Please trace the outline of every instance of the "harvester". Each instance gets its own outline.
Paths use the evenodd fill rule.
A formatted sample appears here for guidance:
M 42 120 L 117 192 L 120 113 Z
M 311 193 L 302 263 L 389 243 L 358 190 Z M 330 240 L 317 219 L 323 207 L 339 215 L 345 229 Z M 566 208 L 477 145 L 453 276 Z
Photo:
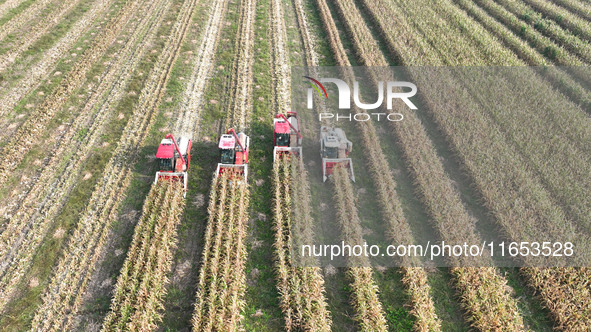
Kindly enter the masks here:
M 190 152 L 192 144 L 191 138 L 183 137 L 178 138 L 178 144 L 172 134 L 168 134 L 161 142 L 157 151 L 156 156 L 158 163 L 159 171 L 156 172 L 154 183 L 156 183 L 160 180 L 164 180 L 181 181 L 186 195 L 188 179 L 187 171 L 189 167 L 191 157 Z
M 348 171 L 350 177 L 352 181 L 355 181 L 354 171 L 353 170 L 352 159 L 348 157 L 349 154 L 352 150 L 352 142 L 347 139 L 343 130 L 339 128 L 334 128 L 326 126 L 322 126 L 320 132 L 320 149 L 322 161 L 323 177 L 323 181 L 326 181 L 331 174 L 332 174 L 335 167 L 345 167 Z
M 218 147 L 220 152 L 220 162 L 217 167 L 216 174 L 218 177 L 226 171 L 231 169 L 234 174 L 238 173 L 243 176 L 244 180 L 247 181 L 248 169 L 248 160 L 249 144 L 250 140 L 248 136 L 242 132 L 237 134 L 234 129 L 231 129 L 221 136 Z
M 274 120 L 274 133 L 273 137 L 274 143 L 274 149 L 273 153 L 274 163 L 277 158 L 287 154 L 290 155 L 301 156 L 302 150 L 302 136 L 300 132 L 300 125 L 296 112 L 287 112 L 287 115 L 281 114 L 277 114 Z

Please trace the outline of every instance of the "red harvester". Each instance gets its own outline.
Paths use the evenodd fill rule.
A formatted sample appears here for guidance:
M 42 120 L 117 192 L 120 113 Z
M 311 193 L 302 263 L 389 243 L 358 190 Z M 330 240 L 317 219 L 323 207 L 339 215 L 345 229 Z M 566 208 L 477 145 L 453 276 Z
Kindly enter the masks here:
M 182 181 L 186 196 L 188 178 L 187 171 L 189 167 L 191 157 L 190 152 L 192 143 L 191 139 L 184 137 L 179 137 L 178 144 L 172 134 L 168 134 L 161 142 L 156 154 L 159 169 L 156 173 L 154 184 L 159 180 L 171 180 Z
M 237 134 L 234 129 L 231 129 L 226 132 L 228 133 L 221 136 L 218 147 L 220 152 L 220 162 L 217 167 L 216 174 L 218 177 L 227 169 L 231 169 L 243 175 L 245 181 L 247 181 L 248 169 L 248 160 L 249 144 L 250 140 L 248 136 L 242 132 Z

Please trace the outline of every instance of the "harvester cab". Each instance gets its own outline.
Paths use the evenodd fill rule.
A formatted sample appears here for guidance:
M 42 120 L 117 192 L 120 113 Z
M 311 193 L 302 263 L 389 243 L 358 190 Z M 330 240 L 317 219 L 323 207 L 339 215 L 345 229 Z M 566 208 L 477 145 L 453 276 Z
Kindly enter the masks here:
M 218 147 L 220 152 L 220 162 L 217 167 L 216 174 L 218 177 L 227 170 L 233 170 L 233 172 L 238 173 L 243 176 L 245 181 L 247 181 L 248 169 L 248 162 L 249 142 L 250 140 L 248 136 L 242 132 L 237 134 L 234 129 L 230 129 L 227 133 L 221 136 Z
M 186 195 L 188 176 L 187 172 L 190 164 L 191 155 L 190 154 L 192 143 L 191 139 L 185 137 L 181 137 L 176 141 L 172 134 L 168 134 L 161 142 L 156 154 L 156 158 L 158 162 L 158 167 L 159 171 L 156 172 L 154 183 L 156 183 L 160 180 L 166 180 L 181 181 Z
M 274 161 L 278 158 L 286 154 L 290 155 L 301 156 L 302 150 L 302 136 L 300 132 L 300 124 L 296 112 L 287 112 L 287 114 L 277 114 L 274 120 L 274 133 L 273 137 L 274 141 Z
M 347 139 L 343 130 L 339 128 L 334 128 L 326 126 L 322 126 L 320 132 L 320 137 L 321 153 L 323 172 L 323 181 L 326 181 L 333 172 L 334 167 L 345 167 L 348 171 L 350 177 L 352 181 L 355 181 L 355 177 L 351 158 L 349 158 L 349 154 L 352 150 L 352 142 Z

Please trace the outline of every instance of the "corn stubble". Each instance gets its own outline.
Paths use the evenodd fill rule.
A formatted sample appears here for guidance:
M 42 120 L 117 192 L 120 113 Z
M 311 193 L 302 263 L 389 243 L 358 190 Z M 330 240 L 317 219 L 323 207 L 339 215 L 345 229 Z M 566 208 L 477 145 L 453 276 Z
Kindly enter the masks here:
M 245 239 L 247 230 L 249 197 L 248 185 L 235 173 L 230 180 L 229 172 L 225 172 L 213 181 L 208 210 L 209 214 L 205 236 L 205 240 L 196 297 L 195 309 L 193 317 L 193 331 L 197 332 L 206 331 L 235 331 L 241 329 L 241 311 L 244 306 L 244 299 L 246 277 L 245 273 L 246 251 Z

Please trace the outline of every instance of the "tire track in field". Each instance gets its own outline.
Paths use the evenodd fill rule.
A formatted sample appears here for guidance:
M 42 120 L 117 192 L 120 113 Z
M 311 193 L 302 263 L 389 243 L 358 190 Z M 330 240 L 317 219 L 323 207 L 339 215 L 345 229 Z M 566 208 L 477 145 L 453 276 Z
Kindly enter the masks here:
M 14 41 L 11 41 L 11 45 L 15 45 L 8 51 L 0 56 L 0 73 L 4 72 L 9 65 L 27 49 L 53 28 L 79 4 L 81 0 L 68 0 L 70 1 L 59 2 L 58 13 L 46 13 L 39 22 L 36 22 L 34 26 L 28 29 L 26 33 L 19 34 L 16 36 Z
M 86 50 L 81 57 L 80 61 L 76 63 L 74 67 L 65 77 L 63 83 L 36 108 L 31 115 L 12 137 L 2 150 L 3 159 L 0 162 L 0 185 L 4 183 L 8 177 L 8 173 L 17 166 L 44 131 L 47 124 L 63 106 L 66 102 L 70 94 L 82 85 L 88 72 L 94 63 L 100 59 L 117 36 L 136 7 L 138 1 L 130 0 L 126 4 L 121 10 L 121 14 L 114 18 L 101 32 L 99 37 L 93 41 L 93 45 Z
M 140 94 L 138 103 L 134 108 L 131 118 L 124 130 L 123 135 L 96 188 L 67 245 L 63 257 L 56 268 L 50 284 L 43 297 L 43 304 L 37 312 L 33 321 L 33 328 L 59 330 L 66 329 L 72 325 L 74 317 L 80 308 L 82 300 L 99 258 L 105 246 L 110 227 L 117 217 L 119 204 L 123 198 L 133 175 L 133 167 L 138 158 L 139 148 L 144 142 L 153 123 L 173 66 L 178 56 L 189 26 L 192 13 L 180 13 L 170 35 Z
M 57 63 L 62 59 L 81 35 L 85 33 L 100 15 L 112 4 L 114 0 L 101 0 L 94 2 L 91 8 L 73 26 L 66 34 L 49 49 L 43 53 L 40 61 L 28 69 L 21 79 L 17 82 L 15 87 L 8 89 L 6 81 L 0 88 L 0 118 L 13 109 L 17 103 L 29 93 L 38 87 L 54 68 Z
M 236 48 L 238 53 L 233 65 L 232 72 L 231 94 L 229 107 L 230 111 L 225 124 L 226 129 L 232 128 L 236 128 L 238 132 L 245 130 L 248 125 L 248 120 L 252 107 L 252 102 L 251 97 L 252 93 L 253 69 L 254 26 L 256 5 L 256 0 L 243 0 L 241 7 L 241 23 L 239 27 L 238 36 L 236 43 Z
M 65 135 L 59 149 L 53 153 L 53 157 L 23 202 L 17 213 L 11 218 L 0 236 L 0 293 L 4 299 L 0 304 L 1 312 L 15 287 L 30 266 L 32 257 L 42 242 L 47 231 L 65 203 L 71 190 L 76 186 L 82 169 L 96 142 L 100 139 L 103 129 L 112 115 L 112 107 L 122 96 L 126 85 L 161 23 L 171 1 L 162 1 L 160 6 L 152 6 L 150 11 L 146 9 L 135 34 L 129 39 L 127 47 L 120 51 L 116 62 L 103 76 L 100 84 L 93 93 L 72 126 Z M 78 135 L 79 130 L 84 128 L 89 131 L 82 140 Z

